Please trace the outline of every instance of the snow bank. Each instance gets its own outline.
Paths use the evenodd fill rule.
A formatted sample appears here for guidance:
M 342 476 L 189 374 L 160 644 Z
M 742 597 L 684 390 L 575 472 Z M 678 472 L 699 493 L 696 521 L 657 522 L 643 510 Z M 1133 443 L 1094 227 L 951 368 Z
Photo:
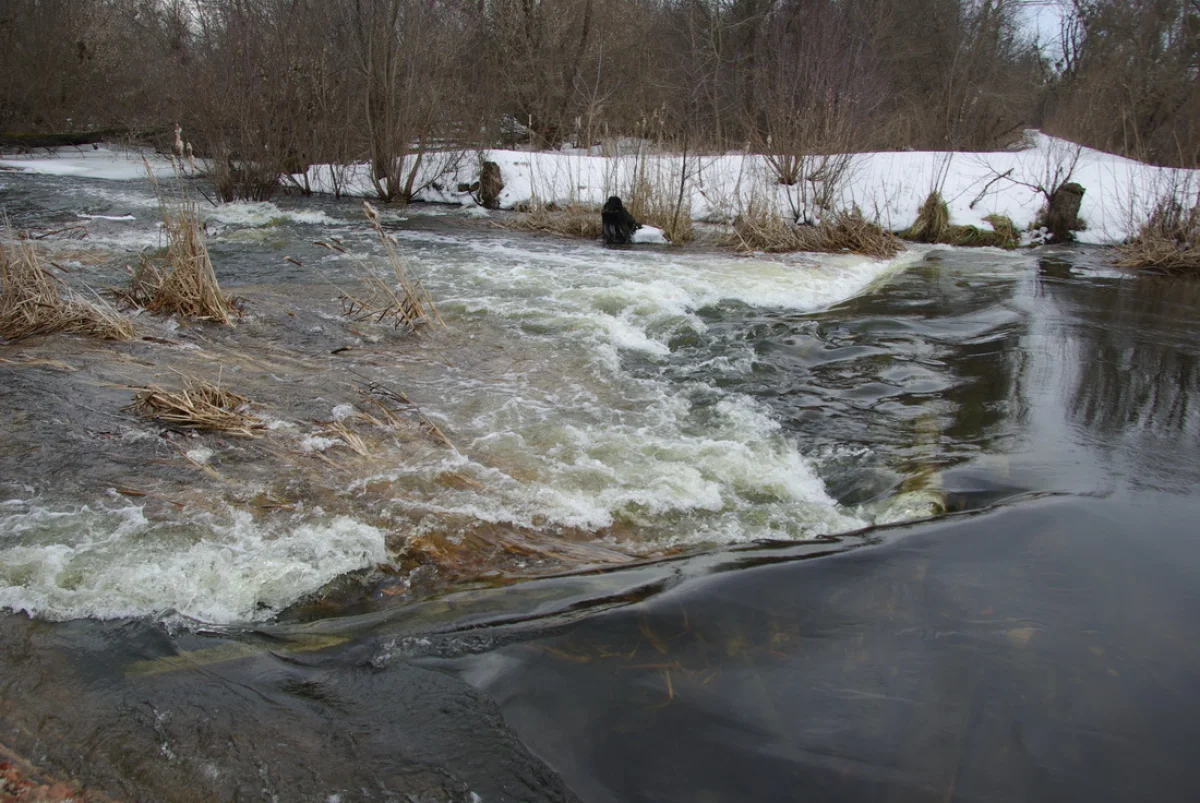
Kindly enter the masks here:
M 1030 131 L 1023 150 L 981 153 L 943 152 L 883 152 L 854 155 L 836 202 L 844 208 L 856 203 L 865 214 L 896 231 L 914 223 L 919 207 L 932 189 L 939 189 L 949 205 L 952 223 L 986 227 L 985 216 L 996 214 L 1010 217 L 1020 230 L 1031 226 L 1044 202 L 1038 186 L 1052 186 L 1073 165 L 1070 178 L 1086 189 L 1080 213 L 1088 226 L 1079 239 L 1092 243 L 1120 242 L 1132 233 L 1161 196 L 1180 186 L 1197 187 L 1200 172 L 1155 167 Z M 626 195 L 638 180 L 647 180 L 675 195 L 681 187 L 695 220 L 730 221 L 752 201 L 771 204 L 785 213 L 800 207 L 799 188 L 780 185 L 761 156 L 739 154 L 689 156 L 648 154 L 638 143 L 622 143 L 623 152 L 605 156 L 582 152 L 486 151 L 484 157 L 499 164 L 505 185 L 498 202 L 506 209 L 533 202 L 602 204 L 609 195 Z M 122 180 L 144 178 L 142 154 L 102 149 L 63 149 L 49 157 L 17 156 L 0 159 L 0 166 L 51 174 Z M 471 205 L 472 197 L 456 188 L 477 180 L 478 162 L 474 154 L 426 154 L 419 170 L 417 200 Z M 356 196 L 374 195 L 367 164 L 312 166 L 306 178 L 314 190 Z M 157 157 L 152 163 L 156 172 L 170 172 L 169 162 Z
M 1010 218 L 1020 230 L 1031 226 L 1045 202 L 1039 186 L 1051 187 L 1070 171 L 1070 179 L 1087 189 L 1080 212 L 1088 227 L 1078 238 L 1089 243 L 1118 243 L 1130 235 L 1164 194 L 1189 182 L 1195 188 L 1200 172 L 1155 167 L 1030 131 L 1023 150 L 976 153 L 952 152 L 880 152 L 853 156 L 838 201 L 844 209 L 856 203 L 864 213 L 894 231 L 911 226 L 930 190 L 939 189 L 949 206 L 952 223 L 989 228 L 984 218 L 995 213 Z M 681 184 L 695 220 L 730 221 L 752 200 L 769 203 L 784 212 L 800 207 L 799 188 L 780 185 L 762 156 L 739 154 L 690 156 L 649 155 L 632 144 L 625 155 L 605 156 L 576 152 L 487 151 L 484 157 L 499 164 L 506 187 L 498 198 L 502 209 L 533 202 L 602 204 L 610 194 L 626 194 L 640 176 L 674 194 Z M 416 184 L 430 184 L 417 195 L 419 201 L 469 203 L 470 195 L 456 191 L 457 185 L 477 179 L 477 162 L 472 153 L 454 162 L 433 163 Z M 346 195 L 369 195 L 372 189 L 363 165 L 338 169 L 340 190 Z M 331 166 L 316 166 L 307 176 L 315 189 L 333 190 Z

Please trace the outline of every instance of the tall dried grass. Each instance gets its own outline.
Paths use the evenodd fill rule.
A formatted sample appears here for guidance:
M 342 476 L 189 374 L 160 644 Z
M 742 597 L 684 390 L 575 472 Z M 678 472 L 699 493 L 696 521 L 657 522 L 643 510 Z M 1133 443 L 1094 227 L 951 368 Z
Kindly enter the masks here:
M 93 300 L 85 300 L 43 266 L 36 249 L 30 242 L 18 239 L 6 224 L 0 242 L 0 338 L 11 340 L 55 332 L 75 333 L 112 340 L 129 340 L 135 335 L 132 324 L 98 296 Z
M 233 299 L 222 293 L 207 248 L 204 227 L 195 203 L 189 197 L 180 169 L 176 171 L 175 188 L 165 191 L 147 165 L 147 174 L 156 190 L 167 243 L 165 258 L 158 260 L 143 256 L 128 289 L 115 289 L 110 292 L 120 301 L 159 314 L 176 314 L 189 319 L 206 320 L 228 325 L 237 309 Z
M 692 240 L 695 236 L 694 224 L 692 220 L 690 194 L 681 198 L 676 196 L 674 189 L 663 181 L 653 181 L 644 173 L 631 187 L 625 206 L 639 223 L 661 229 L 671 244 L 678 245 Z
M 905 248 L 901 240 L 875 223 L 865 219 L 859 209 L 835 213 L 816 225 L 797 225 L 763 203 L 752 202 L 734 222 L 734 232 L 725 238 L 725 243 L 740 251 L 751 252 L 784 253 L 802 251 L 830 253 L 852 253 L 878 258 L 891 258 Z
M 1173 197 L 1158 203 L 1135 237 L 1125 244 L 1117 247 L 1118 258 L 1117 262 L 1119 266 L 1170 274 L 1200 274 L 1200 200 L 1189 209 Z
M 390 280 L 378 267 L 358 257 L 354 257 L 357 272 L 364 291 L 354 294 L 342 289 L 341 296 L 344 314 L 354 320 L 367 320 L 375 322 L 391 322 L 394 327 L 412 331 L 427 325 L 444 325 L 431 297 L 420 281 L 409 276 L 395 239 L 383 230 L 378 213 L 370 203 L 363 202 L 364 212 L 383 244 L 387 260 L 392 269 L 394 281 Z M 337 242 L 318 241 L 316 244 L 342 254 L 350 253 Z
M 524 211 L 504 223 L 504 227 L 521 231 L 533 231 L 553 234 L 559 236 L 596 240 L 602 235 L 601 207 L 597 205 L 572 203 L 561 206 L 541 203 L 531 205 Z

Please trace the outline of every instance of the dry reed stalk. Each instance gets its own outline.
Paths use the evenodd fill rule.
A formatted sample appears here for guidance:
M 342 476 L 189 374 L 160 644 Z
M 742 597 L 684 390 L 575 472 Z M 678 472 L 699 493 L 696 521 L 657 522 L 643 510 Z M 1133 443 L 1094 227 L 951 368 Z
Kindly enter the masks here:
M 29 241 L 18 239 L 5 224 L 4 236 L 0 238 L 0 339 L 15 340 L 35 335 L 62 332 L 80 334 L 112 340 L 129 340 L 135 332 L 131 323 L 98 297 L 94 301 L 84 301 L 60 280 L 50 274 L 42 265 L 37 251 Z
M 501 223 L 503 227 L 515 230 L 550 233 L 560 236 L 597 240 L 602 234 L 602 223 L 600 206 L 571 203 L 561 207 L 554 204 L 536 204 L 516 217 Z
M 386 257 L 393 270 L 395 282 L 390 282 L 378 268 L 364 260 L 354 257 L 358 275 L 364 286 L 365 293 L 354 295 L 343 290 L 341 296 L 344 314 L 353 320 L 369 320 L 377 323 L 389 321 L 397 328 L 404 328 L 413 331 L 423 326 L 435 324 L 444 325 L 431 297 L 420 281 L 410 278 L 394 238 L 387 234 L 382 227 L 378 213 L 370 203 L 363 202 L 364 212 L 383 244 Z M 315 244 L 336 252 L 350 255 L 335 239 L 333 243 L 318 240 Z
M 253 430 L 263 427 L 259 419 L 245 412 L 250 400 L 245 397 L 198 378 L 185 376 L 183 391 L 170 392 L 156 386 L 137 388 L 133 402 L 125 408 L 133 410 L 143 417 L 156 419 L 165 423 L 197 430 L 225 432 L 246 437 L 253 437 Z
M 865 219 L 857 208 L 849 212 L 836 213 L 815 226 L 799 226 L 760 204 L 751 204 L 750 208 L 734 222 L 734 234 L 724 240 L 739 251 L 752 252 L 783 253 L 799 251 L 834 253 L 848 252 L 878 258 L 891 258 L 904 248 L 901 240 L 878 225 Z
M 921 243 L 937 243 L 942 242 L 950 225 L 950 218 L 948 206 L 938 191 L 933 191 L 927 197 L 920 209 L 917 218 L 909 228 L 896 233 L 903 239 Z
M 178 171 L 173 198 L 164 193 L 147 165 L 147 172 L 156 190 L 168 243 L 165 270 L 145 260 L 139 270 L 154 272 L 144 277 L 145 303 L 141 305 L 153 312 L 178 314 L 187 318 L 212 321 L 229 325 L 234 307 L 232 300 L 222 293 L 207 249 L 203 225 L 194 202 L 188 198 Z
M 1158 204 L 1137 235 L 1127 243 L 1116 247 L 1118 266 L 1169 274 L 1200 274 L 1200 202 L 1188 209 L 1172 199 Z
M 423 429 L 444 445 L 456 452 L 459 451 L 441 429 L 413 402 L 401 391 L 389 389 L 378 381 L 369 380 L 364 377 L 364 386 L 359 389 L 361 393 L 384 397 L 399 405 L 403 409 L 410 411 L 414 414 Z M 401 419 L 396 415 L 396 411 L 383 404 L 379 399 L 372 399 L 383 413 L 388 424 L 397 429 Z
M 343 421 L 336 421 L 328 423 L 325 428 L 317 433 L 321 437 L 337 437 L 352 451 L 361 456 L 367 456 L 370 451 L 362 437 L 349 428 Z
M 161 263 L 144 254 L 140 254 L 138 267 L 134 269 L 125 266 L 131 278 L 128 286 L 123 288 L 115 287 L 106 289 L 106 294 L 113 298 L 120 304 L 129 307 L 148 309 L 165 280 L 167 272 Z
M 661 229 L 668 240 L 676 245 L 693 240 L 695 235 L 694 223 L 691 217 L 691 204 L 689 196 L 679 196 L 664 182 L 670 179 L 658 175 L 652 183 L 642 167 L 638 169 L 642 171 L 629 192 L 626 207 L 639 223 Z

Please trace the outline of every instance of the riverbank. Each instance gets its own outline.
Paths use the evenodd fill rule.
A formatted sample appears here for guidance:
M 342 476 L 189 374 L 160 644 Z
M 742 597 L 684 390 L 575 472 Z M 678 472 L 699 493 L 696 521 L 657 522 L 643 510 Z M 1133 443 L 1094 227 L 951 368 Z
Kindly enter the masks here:
M 604 149 L 565 151 L 491 150 L 432 153 L 415 167 L 413 200 L 464 206 L 486 216 L 469 187 L 478 181 L 481 160 L 497 163 L 505 186 L 495 201 L 500 209 L 520 209 L 535 205 L 601 205 L 608 196 L 652 191 L 663 203 L 698 221 L 728 223 L 752 209 L 769 209 L 787 219 L 817 220 L 831 211 L 858 207 L 866 218 L 893 232 L 911 228 L 931 192 L 939 192 L 947 203 L 951 224 L 991 230 L 990 216 L 1006 217 L 1033 243 L 1043 235 L 1034 228 L 1054 188 L 1074 182 L 1085 190 L 1079 211 L 1086 227 L 1074 235 L 1081 243 L 1118 244 L 1135 235 L 1164 199 L 1176 198 L 1188 209 L 1194 201 L 1188 190 L 1200 183 L 1197 171 L 1152 166 L 1030 131 L 1015 150 L 995 152 L 885 152 L 852 154 L 840 160 L 836 177 L 824 178 L 826 157 L 806 157 L 811 176 L 788 186 L 764 157 L 746 154 L 675 154 L 660 152 L 640 140 L 619 141 Z M 0 159 L 0 167 L 51 174 L 123 180 L 144 178 L 143 153 L 103 149 L 59 149 L 52 155 L 11 156 Z M 319 193 L 372 198 L 374 192 L 367 165 L 314 165 L 283 188 L 306 186 Z M 166 160 L 150 155 L 151 166 L 158 175 L 171 173 Z

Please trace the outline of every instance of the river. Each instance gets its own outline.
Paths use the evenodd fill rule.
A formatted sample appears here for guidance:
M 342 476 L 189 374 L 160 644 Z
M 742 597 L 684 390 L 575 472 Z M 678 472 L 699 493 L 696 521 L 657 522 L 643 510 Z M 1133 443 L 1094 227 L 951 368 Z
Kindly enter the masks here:
M 737 258 L 712 247 L 615 249 L 516 233 L 442 207 L 385 212 L 385 222 L 447 323 L 412 335 L 342 317 L 337 295 L 356 281 L 354 259 L 313 244 L 335 238 L 353 255 L 376 260 L 379 248 L 353 201 L 284 199 L 209 210 L 208 242 L 222 287 L 245 301 L 233 328 L 136 315 L 139 339 L 116 344 L 52 335 L 0 346 L 0 406 L 8 423 L 0 455 L 0 605 L 12 612 L 0 618 L 0 743 L 117 798 L 143 800 L 1062 800 L 1191 799 L 1200 772 L 1186 756 L 1200 729 L 1196 513 L 1200 286 L 1118 273 L 1096 249 L 979 250 L 915 249 L 886 264 L 845 257 Z M 17 227 L 87 226 L 87 238 L 46 240 L 47 255 L 89 287 L 121 283 L 138 250 L 160 246 L 156 200 L 149 185 L 0 173 L 0 201 Z M 124 410 L 137 386 L 178 386 L 182 374 L 206 377 L 249 397 L 263 426 L 256 437 L 188 436 Z

